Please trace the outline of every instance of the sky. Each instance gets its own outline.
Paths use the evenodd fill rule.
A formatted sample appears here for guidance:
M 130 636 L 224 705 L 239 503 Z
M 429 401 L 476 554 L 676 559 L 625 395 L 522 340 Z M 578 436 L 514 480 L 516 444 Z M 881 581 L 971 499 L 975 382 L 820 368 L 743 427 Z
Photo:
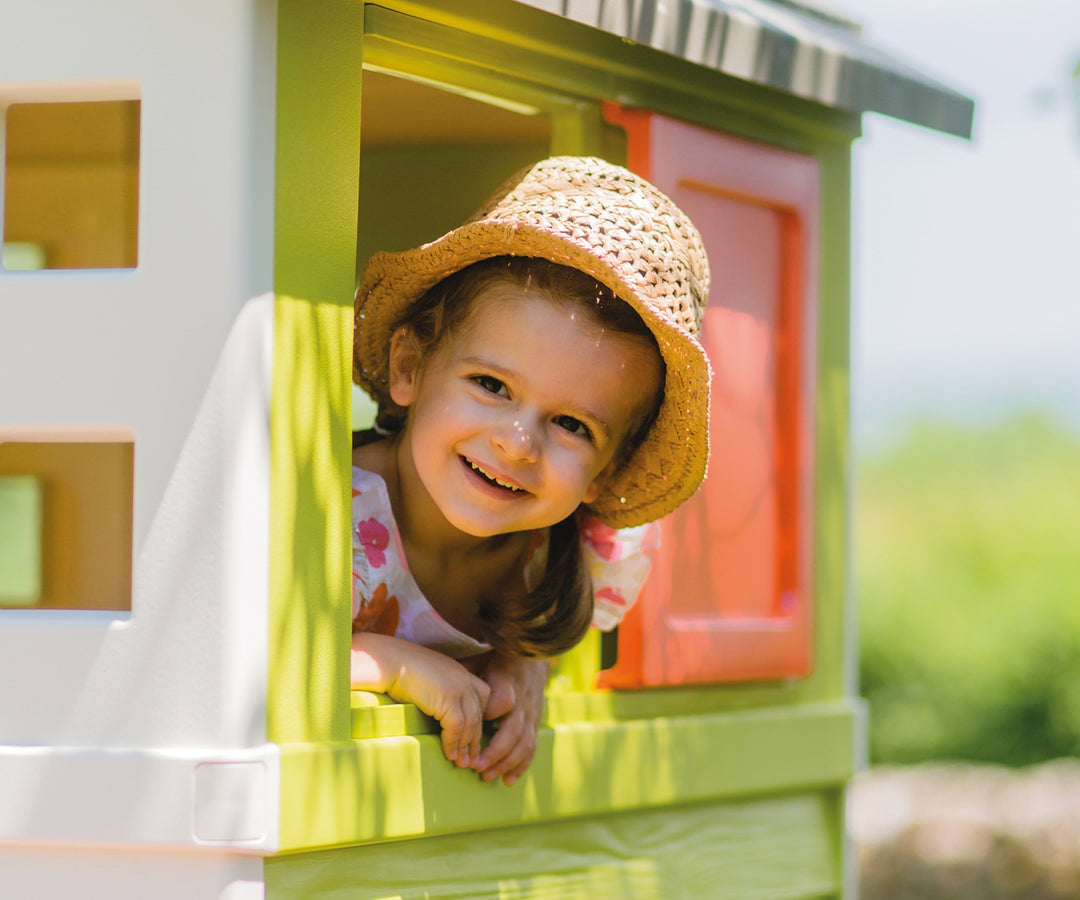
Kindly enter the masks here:
M 1080 428 L 1080 79 L 1071 76 L 1080 54 L 1080 0 L 832 0 L 825 5 L 861 23 L 865 39 L 976 100 L 974 138 L 969 142 L 874 114 L 864 116 L 864 136 L 855 144 L 853 422 L 857 440 L 867 447 L 896 434 L 910 420 L 928 415 L 962 421 L 986 420 L 1019 408 L 1042 408 Z

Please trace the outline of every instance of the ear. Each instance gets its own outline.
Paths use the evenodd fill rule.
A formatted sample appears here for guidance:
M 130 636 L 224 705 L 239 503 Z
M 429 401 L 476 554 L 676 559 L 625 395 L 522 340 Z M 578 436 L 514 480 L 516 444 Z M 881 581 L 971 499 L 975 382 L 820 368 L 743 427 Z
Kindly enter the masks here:
M 412 404 L 416 397 L 420 380 L 420 371 L 421 353 L 415 337 L 407 326 L 400 326 L 392 335 L 390 345 L 388 383 L 391 399 L 399 406 L 406 407 Z
M 601 482 L 603 476 L 601 475 L 596 478 L 587 488 L 583 497 L 582 502 L 586 504 L 591 504 L 599 495 Z
M 592 503 L 598 498 L 602 487 L 607 478 L 612 474 L 616 467 L 616 461 L 612 459 L 604 468 L 593 480 L 586 489 L 582 499 L 583 503 L 588 504 Z

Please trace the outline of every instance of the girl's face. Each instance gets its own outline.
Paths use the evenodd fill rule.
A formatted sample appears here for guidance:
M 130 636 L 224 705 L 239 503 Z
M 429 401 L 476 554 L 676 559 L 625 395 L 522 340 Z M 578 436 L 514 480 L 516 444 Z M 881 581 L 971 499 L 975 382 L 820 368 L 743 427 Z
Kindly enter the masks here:
M 662 384 L 663 366 L 655 349 L 636 337 L 604 331 L 575 305 L 557 306 L 544 293 L 498 282 L 484 289 L 473 301 L 466 320 L 421 362 L 408 349 L 408 336 L 400 329 L 391 347 L 390 388 L 394 401 L 410 409 L 403 437 L 419 483 L 451 526 L 471 536 L 484 537 L 551 526 L 597 496 L 600 484 L 624 437 L 642 420 Z

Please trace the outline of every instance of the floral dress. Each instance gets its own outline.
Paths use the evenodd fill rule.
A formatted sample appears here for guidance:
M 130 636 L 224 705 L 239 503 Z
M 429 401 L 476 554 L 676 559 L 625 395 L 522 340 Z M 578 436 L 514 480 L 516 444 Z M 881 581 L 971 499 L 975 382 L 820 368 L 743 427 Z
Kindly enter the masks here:
M 377 474 L 354 467 L 352 476 L 353 582 L 353 631 L 370 631 L 399 637 L 460 659 L 486 652 L 491 647 L 454 628 L 439 615 L 424 596 L 409 571 L 384 481 Z M 656 523 L 618 531 L 585 514 L 578 519 L 581 538 L 594 589 L 594 626 L 608 631 L 615 626 L 635 599 L 648 571 L 659 538 Z M 535 532 L 524 574 L 526 587 L 531 590 L 543 577 L 548 545 L 547 529 Z

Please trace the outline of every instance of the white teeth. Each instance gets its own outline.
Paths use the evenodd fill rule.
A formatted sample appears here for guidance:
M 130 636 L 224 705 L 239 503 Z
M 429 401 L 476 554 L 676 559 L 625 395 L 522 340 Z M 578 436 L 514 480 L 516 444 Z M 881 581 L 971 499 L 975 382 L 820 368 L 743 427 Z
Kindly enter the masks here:
M 505 482 L 487 472 L 470 459 L 464 459 L 471 469 L 481 475 L 488 480 L 493 482 L 500 486 L 515 492 L 519 492 L 523 490 L 511 484 Z

